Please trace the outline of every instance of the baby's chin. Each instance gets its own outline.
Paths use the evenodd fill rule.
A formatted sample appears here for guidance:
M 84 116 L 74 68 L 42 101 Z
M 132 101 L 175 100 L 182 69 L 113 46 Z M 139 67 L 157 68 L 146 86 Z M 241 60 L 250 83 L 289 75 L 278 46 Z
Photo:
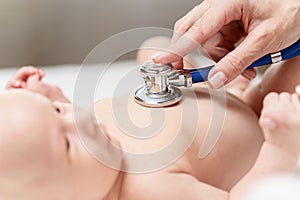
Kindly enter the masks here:
M 123 149 L 121 145 L 121 143 L 118 138 L 112 135 L 114 134 L 109 133 L 104 125 L 100 123 L 98 123 L 97 126 L 98 126 L 100 131 L 98 134 L 104 135 L 106 139 L 107 143 L 106 144 L 107 155 L 109 155 L 109 159 L 111 164 L 113 164 L 112 168 L 116 169 L 121 170 L 123 161 Z M 112 166 L 110 164 L 108 165 Z
M 104 135 L 112 145 L 116 146 L 115 147 L 120 149 L 121 150 L 122 150 L 121 141 L 120 143 L 119 139 L 109 132 L 104 124 L 97 122 L 97 126 L 99 127 L 100 133 Z
M 120 142 L 114 137 L 108 133 L 104 125 L 95 121 L 91 122 L 89 123 L 80 123 L 79 127 L 77 127 L 79 132 L 79 136 L 85 148 L 91 156 L 101 163 L 113 169 L 120 170 L 122 167 L 123 157 L 123 153 Z

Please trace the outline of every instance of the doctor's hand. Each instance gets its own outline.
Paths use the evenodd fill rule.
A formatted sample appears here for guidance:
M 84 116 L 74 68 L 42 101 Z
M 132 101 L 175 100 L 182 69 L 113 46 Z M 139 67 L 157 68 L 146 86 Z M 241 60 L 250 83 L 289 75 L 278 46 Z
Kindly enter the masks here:
M 213 0 L 206 0 L 192 10 L 185 16 L 176 22 L 174 29 L 174 34 L 172 39 L 172 43 L 167 52 L 153 55 L 154 62 L 165 64 L 173 62 L 176 69 L 182 68 L 182 58 L 201 45 L 211 58 L 217 62 L 215 68 L 210 71 L 209 78 L 209 84 L 215 88 L 218 88 L 228 83 L 240 74 L 252 79 L 255 75 L 255 71 L 243 70 L 248 66 L 261 57 L 267 54 L 276 52 L 285 48 L 296 42 L 300 37 L 300 0 L 289 0 L 285 1 L 279 0 Z M 235 44 L 243 38 L 245 39 L 236 47 Z

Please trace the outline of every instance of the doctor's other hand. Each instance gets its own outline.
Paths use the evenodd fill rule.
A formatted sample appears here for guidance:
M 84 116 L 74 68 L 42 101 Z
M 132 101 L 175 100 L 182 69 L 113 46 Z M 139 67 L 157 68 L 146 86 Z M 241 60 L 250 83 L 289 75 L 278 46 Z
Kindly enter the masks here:
M 289 46 L 297 41 L 300 37 L 300 0 L 289 0 L 285 1 L 279 0 L 226 0 L 206 0 L 193 9 L 186 15 L 175 23 L 174 34 L 172 39 L 172 43 L 166 52 L 156 54 L 152 57 L 155 62 L 165 64 L 170 63 L 174 63 L 174 67 L 178 69 L 182 68 L 182 58 L 201 45 L 211 58 L 217 62 L 215 67 L 210 71 L 209 78 L 209 82 L 214 88 L 218 88 L 228 83 L 239 75 L 244 74 L 248 79 L 256 73 L 248 70 L 244 71 L 246 67 L 253 63 L 256 60 L 267 54 L 279 51 Z M 243 38 L 242 42 L 237 46 L 235 44 Z

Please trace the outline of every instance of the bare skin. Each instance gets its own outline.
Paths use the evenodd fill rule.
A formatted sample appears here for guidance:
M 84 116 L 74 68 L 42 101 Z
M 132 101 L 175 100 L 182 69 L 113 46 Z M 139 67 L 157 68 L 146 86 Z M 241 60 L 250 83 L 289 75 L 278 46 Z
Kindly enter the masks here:
M 164 53 L 156 54 L 154 57 L 155 62 L 162 63 L 177 63 L 174 67 L 178 69 L 184 67 L 181 65 L 182 57 L 188 54 L 201 45 L 217 63 L 214 69 L 210 71 L 209 80 L 211 85 L 215 88 L 219 88 L 228 83 L 242 73 L 245 73 L 244 69 L 257 59 L 267 54 L 277 52 L 289 46 L 300 39 L 300 22 L 300 2 L 297 0 L 282 1 L 278 0 L 261 1 L 253 0 L 230 0 L 226 1 L 220 0 L 206 0 L 197 6 L 176 22 L 174 26 L 174 32 L 171 45 Z
M 111 189 L 117 182 L 120 176 L 118 172 L 102 164 L 90 156 L 82 144 L 82 138 L 94 143 L 99 141 L 91 136 L 100 131 L 98 126 L 92 123 L 89 116 L 84 117 L 77 125 L 82 124 L 85 128 L 84 135 L 78 136 L 72 115 L 72 108 L 71 104 L 65 104 L 58 102 L 53 102 L 41 95 L 20 89 L 18 90 L 13 90 L 0 94 L 0 108 L 1 112 L 0 121 L 1 127 L 0 134 L 2 139 L 0 149 L 3 154 L 0 159 L 1 180 L 0 183 L 0 199 L 7 199 L 103 199 Z M 112 153 L 114 159 L 117 164 L 121 165 L 123 156 L 114 154 L 115 153 L 108 148 L 103 150 Z
M 256 112 L 259 116 L 263 105 L 262 103 L 264 98 L 268 93 L 273 92 L 279 93 L 283 92 L 287 92 L 292 93 L 294 92 L 296 86 L 300 84 L 299 78 L 298 74 L 300 74 L 300 70 L 299 66 L 300 60 L 299 56 L 280 63 L 274 64 L 264 74 L 261 81 L 252 87 L 248 87 L 242 95 L 240 96 L 244 102 L 251 106 Z
M 289 142 L 295 135 L 299 135 L 300 126 L 299 122 L 300 118 L 300 108 L 299 93 L 294 93 L 292 94 L 285 92 L 279 94 L 277 93 L 272 93 L 268 94 L 264 100 L 264 108 L 262 111 L 262 115 L 260 119 L 260 123 L 263 129 L 266 134 L 266 141 L 270 143 L 276 144 L 277 146 L 281 146 L 282 148 L 289 149 L 292 154 L 296 154 L 300 148 L 300 141 L 296 142 L 291 147 Z M 273 134 L 277 136 L 275 138 Z
M 279 134 L 285 131 L 293 130 L 292 123 L 281 123 L 273 114 L 271 106 L 262 111 L 265 115 L 261 118 L 265 138 L 270 138 L 264 141 L 262 131 L 259 126 L 257 114 L 246 104 L 231 94 L 227 94 L 226 113 L 224 123 L 220 137 L 214 149 L 203 159 L 199 159 L 199 151 L 209 126 L 222 123 L 213 117 L 212 103 L 219 100 L 210 98 L 206 85 L 200 85 L 190 89 L 184 90 L 184 98 L 181 103 L 173 107 L 163 108 L 166 115 L 164 125 L 156 136 L 143 141 L 127 136 L 115 121 L 112 106 L 112 101 L 121 107 L 128 107 L 129 115 L 136 125 L 143 127 L 151 124 L 150 109 L 139 106 L 130 99 L 101 100 L 95 104 L 95 110 L 96 116 L 106 128 L 99 129 L 95 127 L 86 129 L 88 135 L 92 134 L 88 130 L 93 130 L 109 138 L 111 143 L 118 146 L 118 140 L 124 152 L 149 153 L 165 146 L 182 130 L 183 138 L 189 140 L 194 131 L 186 121 L 182 119 L 181 106 L 188 106 L 184 109 L 194 109 L 199 115 L 197 134 L 192 144 L 184 154 L 175 162 L 166 167 L 150 173 L 140 174 L 121 173 L 98 162 L 86 151 L 74 128 L 74 122 L 70 123 L 68 116 L 73 113 L 69 104 L 53 103 L 44 97 L 24 90 L 7 92 L 1 95 L 0 109 L 4 116 L 13 116 L 0 118 L 3 127 L 14 127 L 14 129 L 4 129 L 0 132 L 3 139 L 2 152 L 10 150 L 11 154 L 6 157 L 1 157 L 2 169 L 8 177 L 2 180 L 10 180 L 12 185 L 18 183 L 18 194 L 8 189 L 5 181 L 0 184 L 2 197 L 8 199 L 72 199 L 208 199 L 243 199 L 244 192 L 256 180 L 270 174 L 285 172 L 292 172 L 300 152 L 299 144 L 300 138 L 299 134 L 288 134 L 288 137 L 279 137 L 271 131 L 267 130 L 271 128 L 263 119 L 270 117 L 276 125 Z M 52 94 L 47 97 L 53 101 L 65 99 L 62 94 L 50 85 L 42 84 L 41 78 L 31 78 L 41 73 L 37 70 L 33 73 L 31 68 L 26 76 L 27 69 L 22 71 L 21 76 L 17 72 L 17 77 L 26 77 L 22 87 L 16 87 L 43 94 Z M 116 160 L 120 168 L 125 169 L 129 161 L 127 157 L 121 158 L 109 148 L 101 149 L 110 155 L 112 160 Z M 17 144 L 18 148 L 28 149 L 24 154 L 24 158 L 17 165 L 12 162 L 18 159 L 18 153 L 14 154 L 11 147 L 3 144 Z M 70 165 L 64 160 L 69 157 L 65 153 L 69 147 L 72 161 Z M 88 125 L 92 119 L 88 117 L 83 120 L 82 125 Z M 64 128 L 50 133 L 51 127 L 61 127 L 62 123 Z M 15 81 L 21 81 L 16 77 L 7 88 L 14 88 Z M 15 113 L 24 113 L 17 123 Z M 11 177 L 15 170 L 19 172 L 22 176 Z M 27 158 L 40 161 L 41 165 L 35 162 L 28 162 Z M 38 182 L 30 182 L 31 177 L 37 177 Z M 193 107 L 191 102 L 198 102 L 197 108 Z M 18 133 L 19 141 L 11 134 Z M 42 85 L 37 91 L 31 88 Z M 59 187 L 62 192 L 52 192 Z M 27 142 L 26 138 L 37 138 Z M 19 106 L 20 99 L 26 97 Z M 33 115 L 23 115 L 35 111 Z M 52 158 L 57 156 L 61 161 Z M 33 81 L 34 84 L 29 84 L 29 80 Z M 289 113 L 292 109 L 283 111 Z M 121 116 L 125 113 L 116 113 Z M 280 107 L 285 110 L 285 105 Z M 280 101 L 277 105 L 284 103 Z M 53 165 L 57 167 L 47 167 Z
M 218 101 L 211 99 L 206 88 L 200 87 L 193 88 L 195 89 L 184 90 L 185 97 L 180 105 L 173 106 L 169 108 L 164 108 L 165 118 L 164 126 L 156 136 L 150 139 L 144 140 L 132 138 L 126 135 L 122 129 L 118 127 L 118 122 L 115 121 L 113 112 L 114 108 L 111 100 L 104 100 L 95 104 L 95 111 L 97 118 L 105 124 L 109 132 L 119 139 L 124 151 L 139 153 L 155 152 L 171 142 L 177 134 L 183 134 L 185 139 L 189 139 L 190 135 L 195 131 L 190 129 L 188 124 L 174 123 L 182 121 L 182 116 L 181 109 L 192 109 L 194 105 L 188 97 L 190 92 L 195 92 L 197 96 L 195 100 L 198 105 L 197 111 L 200 115 L 196 138 L 186 152 L 174 163 L 166 168 L 160 169 L 156 172 L 148 174 L 126 174 L 124 179 L 123 190 L 124 199 L 141 199 L 145 192 L 153 192 L 149 199 L 157 198 L 168 199 L 176 196 L 180 199 L 188 198 L 190 188 L 185 188 L 187 191 L 180 194 L 162 192 L 169 190 L 170 185 L 177 187 L 184 187 L 185 181 L 200 185 L 199 189 L 213 186 L 225 191 L 229 191 L 248 171 L 254 163 L 263 141 L 261 130 L 257 123 L 258 119 L 254 112 L 237 99 L 228 95 L 227 102 L 226 116 L 224 122 L 220 121 L 214 122 L 212 115 L 212 105 L 211 101 Z M 220 138 L 213 150 L 208 156 L 203 159 L 199 159 L 199 151 L 210 125 L 218 127 L 218 123 L 224 123 Z M 140 127 L 147 127 L 151 122 L 150 109 L 142 107 L 136 103 L 131 99 L 128 106 L 129 112 L 136 125 Z M 153 191 L 148 191 L 154 181 L 162 184 Z M 127 101 L 120 100 L 118 103 L 120 107 L 127 105 Z M 157 197 L 155 193 L 159 194 L 166 193 L 161 197 Z M 135 190 L 131 188 L 139 188 L 139 192 Z M 206 193 L 202 191 L 202 196 Z M 121 115 L 123 113 L 115 112 Z M 196 195 L 191 192 L 190 195 Z M 180 129 L 185 131 L 179 132 Z M 177 179 L 176 183 L 172 184 Z
M 257 154 L 262 144 L 262 137 L 260 129 L 257 122 L 258 118 L 248 106 L 232 96 L 228 93 L 227 102 L 226 117 L 220 139 L 211 153 L 204 159 L 199 159 L 199 148 L 204 140 L 204 136 L 211 122 L 211 101 L 205 84 L 200 84 L 189 90 L 184 90 L 184 96 L 188 96 L 188 93 L 192 91 L 196 93 L 196 100 L 198 104 L 197 112 L 204 115 L 208 115 L 208 117 L 199 121 L 199 128 L 197 132 L 197 137 L 187 152 L 178 160 L 170 166 L 157 172 L 145 175 L 126 175 L 124 182 L 126 188 L 123 195 L 128 198 L 139 199 L 147 192 L 149 195 L 149 189 L 153 181 L 162 182 L 159 191 L 155 188 L 153 195 L 148 198 L 172 198 L 177 197 L 186 198 L 191 198 L 194 196 L 186 196 L 190 191 L 186 187 L 187 192 L 183 193 L 182 197 L 178 193 L 166 194 L 162 197 L 156 196 L 156 192 L 160 194 L 171 186 L 185 188 L 179 182 L 172 184 L 176 178 L 186 180 L 183 182 L 193 182 L 200 188 L 206 188 L 209 193 L 215 190 L 206 184 L 217 187 L 220 191 L 215 191 L 217 196 L 211 199 L 217 199 L 219 195 L 224 197 L 222 191 L 226 191 L 230 192 L 233 189 L 233 196 L 238 196 L 235 188 L 241 188 L 238 183 L 240 179 L 238 177 L 248 171 L 253 165 L 253 156 Z M 121 141 L 124 151 L 144 153 L 150 152 L 160 148 L 164 145 L 168 144 L 177 132 L 178 129 L 174 123 L 180 121 L 180 105 L 173 106 L 164 110 L 167 119 L 165 129 L 161 130 L 160 135 L 172 134 L 167 137 L 155 137 L 150 140 L 143 141 L 134 139 L 126 135 L 114 117 L 113 108 L 114 101 L 109 100 L 106 100 L 96 103 L 95 110 L 98 119 L 106 124 L 107 128 Z M 135 113 L 131 117 L 137 126 L 142 127 L 146 127 L 150 123 L 147 119 L 151 118 L 149 109 L 139 106 L 131 100 L 128 101 L 122 100 L 118 101 L 119 106 L 129 107 L 128 113 Z M 153 52 L 157 48 L 156 44 L 167 44 L 166 38 L 156 38 L 154 43 L 150 40 L 143 45 L 148 48 L 139 52 L 138 57 L 139 64 L 143 63 Z M 263 84 L 264 88 L 270 88 L 274 82 L 270 81 L 270 77 L 264 76 Z M 286 84 L 282 81 L 281 87 L 290 90 L 290 85 Z M 237 83 L 247 84 L 247 80 L 242 77 Z M 237 84 L 233 84 L 227 88 L 233 92 Z M 129 188 L 142 188 L 141 186 L 145 187 L 139 192 Z M 236 95 L 243 99 L 244 92 Z M 185 65 L 192 68 L 191 63 L 187 61 Z M 273 151 L 272 148 L 264 147 L 269 151 Z M 268 93 L 260 94 L 260 98 Z M 186 103 L 184 98 L 181 105 Z M 181 128 L 188 131 L 188 128 Z M 202 191 L 204 197 L 206 193 Z M 258 95 L 253 93 L 250 95 Z M 226 156 L 226 160 L 222 159 Z M 237 185 L 234 189 L 233 185 Z

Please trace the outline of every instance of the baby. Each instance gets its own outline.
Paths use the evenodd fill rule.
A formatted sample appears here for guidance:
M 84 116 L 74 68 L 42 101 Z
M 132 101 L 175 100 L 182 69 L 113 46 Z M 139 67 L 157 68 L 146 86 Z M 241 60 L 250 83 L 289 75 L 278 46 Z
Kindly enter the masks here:
M 207 86 L 202 84 L 183 90 L 183 101 L 175 106 L 163 108 L 165 119 L 164 125 L 153 137 L 142 140 L 133 137 L 118 125 L 115 119 L 113 105 L 128 107 L 129 116 L 137 127 L 147 127 L 151 122 L 150 109 L 138 105 L 131 99 L 117 99 L 117 105 L 109 99 L 99 101 L 94 105 L 96 118 L 102 124 L 97 124 L 91 116 L 85 112 L 79 120 L 74 121 L 73 115 L 74 111 L 72 106 L 57 87 L 43 82 L 44 71 L 31 67 L 21 68 L 7 84 L 8 91 L 0 94 L 1 153 L 0 160 L 0 199 L 90 199 L 139 199 L 148 200 L 159 199 L 243 199 L 248 187 L 258 179 L 276 173 L 291 173 L 295 167 L 300 153 L 300 134 L 296 133 L 299 129 L 300 111 L 299 96 L 295 93 L 268 93 L 272 91 L 290 91 L 297 83 L 300 72 L 295 66 L 300 59 L 296 58 L 291 61 L 272 67 L 264 76 L 260 84 L 244 92 L 242 98 L 247 98 L 247 104 L 231 94 L 226 95 L 226 113 L 218 142 L 206 157 L 199 159 L 199 151 L 212 122 L 219 123 L 213 114 L 212 101 L 219 101 L 210 97 Z M 180 130 L 184 133 L 182 141 L 192 139 L 192 143 L 180 157 L 168 165 L 141 173 L 130 173 L 130 159 L 113 148 L 111 144 L 127 152 L 145 155 L 163 148 L 174 140 Z M 195 109 L 200 116 L 196 130 L 192 129 L 189 123 L 182 119 L 181 105 L 185 104 L 185 109 Z M 95 145 L 102 146 L 100 154 L 112 155 L 105 160 L 114 165 L 115 170 L 97 160 L 82 141 Z M 198 108 L 193 107 L 190 101 L 196 101 Z M 277 75 L 285 68 L 286 74 Z M 77 133 L 78 127 L 84 135 Z M 287 79 L 289 83 L 277 79 Z M 264 98 L 262 112 L 260 110 Z M 195 138 L 190 137 L 196 132 Z M 140 52 L 145 55 L 150 52 Z

